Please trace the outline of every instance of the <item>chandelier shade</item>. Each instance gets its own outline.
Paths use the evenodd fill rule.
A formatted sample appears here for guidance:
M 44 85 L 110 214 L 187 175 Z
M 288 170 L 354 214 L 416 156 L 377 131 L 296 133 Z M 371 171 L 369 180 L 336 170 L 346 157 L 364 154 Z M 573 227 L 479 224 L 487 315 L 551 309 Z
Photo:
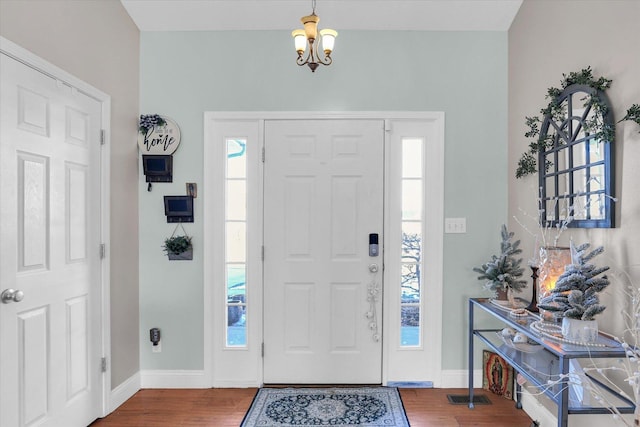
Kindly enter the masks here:
M 300 29 L 299 29 L 292 31 L 292 35 L 294 38 L 295 48 L 299 55 L 303 54 L 306 48 L 307 40 L 305 36 L 305 31 Z
M 314 14 L 311 15 L 302 17 L 301 22 L 303 23 L 304 27 L 305 34 L 307 39 L 317 39 L 317 26 L 319 21 L 319 17 Z
M 333 50 L 335 42 L 335 38 L 337 37 L 337 31 L 330 29 L 324 29 L 320 31 L 322 39 L 322 44 L 325 55 L 330 55 Z
M 315 12 L 315 0 L 312 0 L 312 14 L 301 18 L 304 29 L 297 29 L 292 31 L 292 36 L 294 40 L 295 49 L 298 55 L 296 62 L 299 66 L 308 65 L 312 72 L 315 72 L 319 65 L 330 65 L 332 62 L 331 54 L 335 45 L 335 40 L 338 34 L 337 31 L 330 29 L 324 29 L 319 31 L 322 40 L 318 40 L 318 24 L 320 19 Z M 325 55 L 321 55 L 320 42 L 322 43 L 322 51 Z

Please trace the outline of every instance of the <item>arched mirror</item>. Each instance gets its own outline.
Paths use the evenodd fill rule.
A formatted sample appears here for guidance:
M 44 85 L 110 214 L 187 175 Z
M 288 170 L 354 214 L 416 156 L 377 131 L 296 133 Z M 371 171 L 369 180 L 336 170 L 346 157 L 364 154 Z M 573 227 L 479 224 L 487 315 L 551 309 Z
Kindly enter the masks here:
M 613 117 L 608 98 L 604 92 L 587 85 L 574 84 L 565 88 L 557 97 L 545 117 L 540 128 L 540 140 L 545 142 L 545 148 L 539 151 L 538 159 L 541 223 L 547 226 L 566 225 L 570 227 L 593 228 L 614 228 L 614 184 Z

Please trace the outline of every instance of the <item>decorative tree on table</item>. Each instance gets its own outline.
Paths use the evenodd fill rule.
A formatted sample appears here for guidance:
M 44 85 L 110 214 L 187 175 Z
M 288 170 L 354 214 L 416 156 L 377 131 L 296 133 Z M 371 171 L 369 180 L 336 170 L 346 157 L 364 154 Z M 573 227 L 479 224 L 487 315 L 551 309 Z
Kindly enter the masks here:
M 586 243 L 576 248 L 571 241 L 572 264 L 565 267 L 564 273 L 559 277 L 555 287 L 549 296 L 540 301 L 539 308 L 558 313 L 559 316 L 582 320 L 593 320 L 595 316 L 605 310 L 605 306 L 600 304 L 598 293 L 602 292 L 610 283 L 606 275 L 598 277 L 601 273 L 608 271 L 609 267 L 598 267 L 588 262 L 604 251 L 602 245 L 590 252 L 586 252 L 590 245 Z
M 480 267 L 473 268 L 473 271 L 481 273 L 477 280 L 486 280 L 484 288 L 498 295 L 498 299 L 506 299 L 507 291 L 521 292 L 524 287 L 526 287 L 527 281 L 519 278 L 524 274 L 524 269 L 520 266 L 522 262 L 522 258 L 515 257 L 523 251 L 519 248 L 520 240 L 511 243 L 514 233 L 508 231 L 506 225 L 503 224 L 501 230 L 501 252 L 499 256 L 492 255 L 491 260 Z

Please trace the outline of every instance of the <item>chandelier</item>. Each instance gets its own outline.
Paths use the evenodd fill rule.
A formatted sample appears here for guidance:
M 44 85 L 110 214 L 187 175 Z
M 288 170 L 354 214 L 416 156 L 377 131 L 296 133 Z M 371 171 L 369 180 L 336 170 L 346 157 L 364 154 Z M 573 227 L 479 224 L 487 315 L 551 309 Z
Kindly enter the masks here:
M 320 34 L 322 38 L 322 46 L 324 54 L 322 58 L 319 52 L 320 43 L 316 44 L 318 32 L 318 23 L 320 19 L 315 12 L 316 0 L 312 0 L 312 14 L 301 18 L 304 28 L 295 30 L 292 32 L 298 57 L 296 62 L 299 66 L 308 65 L 313 73 L 319 65 L 329 65 L 332 63 L 331 52 L 333 51 L 335 40 L 338 34 L 335 30 L 329 29 L 320 30 Z M 305 50 L 307 51 L 305 56 Z

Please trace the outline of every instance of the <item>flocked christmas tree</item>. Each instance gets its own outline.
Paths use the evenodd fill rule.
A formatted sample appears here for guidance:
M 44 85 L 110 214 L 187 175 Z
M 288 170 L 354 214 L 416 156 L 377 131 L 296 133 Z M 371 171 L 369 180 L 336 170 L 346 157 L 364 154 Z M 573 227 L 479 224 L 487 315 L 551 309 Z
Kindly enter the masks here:
M 558 278 L 555 288 L 551 290 L 551 294 L 541 300 L 537 307 L 541 309 L 557 313 L 563 317 L 585 320 L 593 320 L 596 315 L 604 311 L 606 307 L 600 303 L 598 293 L 605 289 L 610 283 L 606 276 L 596 277 L 609 269 L 609 267 L 598 267 L 588 262 L 605 250 L 601 246 L 586 254 L 586 252 L 590 245 L 586 243 L 576 248 L 571 241 L 571 250 L 572 264 L 565 267 L 563 274 Z
M 506 225 L 503 224 L 501 230 L 501 253 L 499 256 L 493 255 L 490 261 L 484 264 L 480 267 L 473 268 L 473 271 L 481 273 L 477 280 L 485 280 L 485 289 L 494 292 L 506 291 L 510 289 L 514 291 L 521 292 L 528 282 L 519 278 L 524 274 L 524 268 L 520 267 L 523 259 L 514 257 L 521 253 L 523 249 L 519 249 L 520 239 L 512 243 L 513 232 L 508 232 Z

